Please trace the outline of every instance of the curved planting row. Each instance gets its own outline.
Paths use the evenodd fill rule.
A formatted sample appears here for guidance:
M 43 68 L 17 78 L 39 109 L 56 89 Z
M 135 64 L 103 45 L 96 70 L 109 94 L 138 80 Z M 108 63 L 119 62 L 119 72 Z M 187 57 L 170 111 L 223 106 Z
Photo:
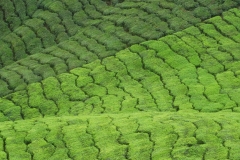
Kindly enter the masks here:
M 25 85 L 27 90 L 17 91 L 2 98 L 1 102 L 5 107 L 1 107 L 2 119 L 7 120 L 27 119 L 36 117 L 91 114 L 104 113 L 111 113 L 143 111 L 185 111 L 192 110 L 200 112 L 213 112 L 222 111 L 239 112 L 239 108 L 240 102 L 238 96 L 240 94 L 239 61 L 239 36 L 238 25 L 234 24 L 233 18 L 239 18 L 233 13 L 239 13 L 238 9 L 233 9 L 223 14 L 224 18 L 218 16 L 199 24 L 195 27 L 191 27 L 184 30 L 157 40 L 153 40 L 134 45 L 127 49 L 120 51 L 114 56 L 96 60 L 81 67 L 70 70 L 68 73 L 63 73 L 56 76 L 47 78 L 39 82 L 27 85 L 27 80 L 20 72 L 21 68 L 19 68 L 19 79 L 23 82 L 20 86 L 17 78 L 9 77 L 10 69 L 3 72 L 9 80 L 4 89 L 8 89 L 11 84 L 15 83 L 19 88 Z M 56 70 L 52 70 L 45 68 L 45 70 L 39 70 L 39 73 L 48 74 L 52 73 L 56 75 Z M 26 74 L 29 79 L 33 79 L 40 80 L 42 76 Z M 47 56 L 42 57 L 49 61 Z M 52 63 L 58 63 L 53 59 Z M 223 25 L 226 29 L 221 29 Z
M 154 1 L 150 2 L 146 1 L 125 1 L 112 6 L 101 0 L 64 0 L 50 1 L 46 0 L 40 1 L 36 1 L 24 0 L 20 2 L 13 0 L 4 0 L 0 2 L 1 13 L 0 50 L 0 69 L 18 60 L 26 58 L 30 55 L 43 51 L 48 48 L 69 40 L 69 38 L 77 42 L 81 47 L 98 56 L 99 58 L 111 55 L 131 45 L 152 39 L 156 39 L 168 34 L 181 30 L 208 18 L 217 15 L 230 8 L 238 6 L 239 2 L 236 0 L 220 1 L 205 1 L 201 0 L 195 1 L 191 0 L 185 1 Z M 66 49 L 68 42 L 61 45 Z
M 0 37 L 0 63 L 1 67 L 0 72 L 0 159 L 42 160 L 49 159 L 72 159 L 76 160 L 103 159 L 175 159 L 180 160 L 225 159 L 240 160 L 239 132 L 240 122 L 239 116 L 240 74 L 240 44 L 240 10 L 236 8 L 221 12 L 238 5 L 239 1 L 228 0 L 224 1 L 186 0 L 164 0 L 160 2 L 139 1 L 89 0 L 50 0 L 32 1 L 24 0 L 20 2 L 7 0 L 0 3 L 0 16 L 3 20 L 0 25 L 4 33 Z M 206 18 L 220 14 L 210 19 Z M 20 17 L 19 21 L 13 20 Z M 23 12 L 19 11 L 24 8 Z
M 2 85 L 0 95 L 5 95 L 11 92 L 20 90 L 25 89 L 26 85 L 39 81 L 51 76 L 55 76 L 60 74 L 65 73 L 72 69 L 89 63 L 95 60 L 110 56 L 115 54 L 117 50 L 124 48 L 123 45 L 119 44 L 115 36 L 106 38 L 106 44 L 98 45 L 100 44 L 96 42 L 104 42 L 104 36 L 96 30 L 92 29 L 96 27 L 92 26 L 88 33 L 94 35 L 101 35 L 98 37 L 103 39 L 101 40 L 95 41 L 93 36 L 88 38 L 88 36 L 82 34 L 78 34 L 70 39 L 72 40 L 65 41 L 56 46 L 53 46 L 46 49 L 41 53 L 37 53 L 0 69 L 0 84 Z M 239 24 L 240 18 L 238 9 L 233 9 L 223 13 L 222 17 L 218 16 L 206 21 L 204 25 L 200 24 L 196 27 L 200 30 L 195 33 L 201 32 L 203 36 L 208 37 L 202 43 L 207 46 L 213 47 L 217 43 L 221 44 L 225 40 L 224 44 L 230 42 L 239 43 Z M 233 46 L 227 47 L 219 47 L 222 52 L 226 52 L 224 51 L 227 50 L 236 57 L 237 55 L 235 50 L 239 49 L 235 44 L 233 49 L 229 49 Z M 106 46 L 108 42 L 111 42 L 112 47 L 116 46 L 117 48 L 110 50 L 106 51 Z M 204 53 L 210 50 L 199 47 L 195 49 L 199 53 Z M 174 50 L 177 54 L 181 54 L 181 47 Z M 196 42 L 191 44 L 194 45 L 197 43 L 198 46 L 201 46 L 198 41 L 202 41 L 201 39 L 199 40 L 195 40 Z M 191 37 L 195 37 L 190 34 L 188 38 L 190 42 Z M 175 37 L 182 33 L 184 32 L 179 32 Z M 218 67 L 210 67 L 212 65 L 208 66 L 212 69 Z M 173 41 L 166 43 L 175 43 L 173 39 Z M 171 36 L 166 39 L 172 39 Z M 198 62 L 196 62 L 190 62 L 194 64 Z M 208 55 L 204 57 L 207 59 Z M 87 30 L 83 31 L 87 33 Z M 219 72 L 217 70 L 213 72 Z
M 54 118 L 48 118 L 24 121 L 8 122 L 1 123 L 0 130 L 0 159 L 15 159 L 28 160 L 32 159 L 41 160 L 47 159 L 51 160 L 60 159 L 73 159 L 78 160 L 101 159 L 112 159 L 116 160 L 131 159 L 140 159 L 144 160 L 149 159 L 157 160 L 162 159 L 184 159 L 189 160 L 193 159 L 197 160 L 208 159 L 231 159 L 236 160 L 240 158 L 240 143 L 239 141 L 240 131 L 235 129 L 240 127 L 239 120 L 239 114 L 221 113 L 223 114 L 214 113 L 210 114 L 204 113 L 193 114 L 193 113 L 142 113 L 133 114 L 111 114 L 99 116 L 68 117 Z

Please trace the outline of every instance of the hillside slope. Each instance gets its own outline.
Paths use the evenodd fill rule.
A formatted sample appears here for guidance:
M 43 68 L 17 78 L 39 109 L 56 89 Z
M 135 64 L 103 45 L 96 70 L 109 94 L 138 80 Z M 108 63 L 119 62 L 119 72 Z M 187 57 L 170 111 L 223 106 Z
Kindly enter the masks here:
M 228 11 L 211 14 L 220 15 L 208 19 L 211 15 L 199 20 L 184 27 L 172 30 L 168 28 L 167 31 L 155 37 L 145 37 L 141 34 L 134 34 L 123 25 L 124 32 L 140 38 L 139 41 L 131 41 L 134 37 L 123 36 L 130 41 L 118 41 L 110 37 L 116 37 L 115 29 L 116 24 L 102 33 L 111 35 L 106 42 L 95 28 L 95 23 L 101 23 L 111 27 L 105 19 L 117 17 L 117 13 L 129 13 L 141 13 L 138 9 L 145 12 L 150 7 L 149 12 L 158 12 L 152 8 L 155 4 L 167 5 L 173 13 L 174 8 L 185 7 L 190 11 L 194 11 L 197 4 L 210 8 L 213 4 L 204 0 L 194 1 L 195 6 L 188 6 L 194 2 L 185 3 L 174 1 L 151 2 L 127 1 L 114 4 L 97 1 L 83 0 L 71 2 L 66 0 L 58 1 L 31 1 L 37 4 L 34 11 L 28 13 L 26 17 L 21 19 L 24 23 L 33 19 L 36 14 L 43 15 L 42 11 L 47 12 L 58 12 L 61 5 L 68 6 L 65 10 L 74 13 L 81 7 L 87 14 L 88 7 L 98 2 L 102 7 L 104 16 L 97 20 L 88 15 L 84 24 L 77 24 L 79 30 L 64 40 L 46 46 L 39 50 L 23 57 L 14 59 L 1 66 L 0 74 L 0 159 L 42 160 L 47 159 L 51 160 L 66 159 L 82 160 L 97 159 L 105 160 L 112 159 L 130 159 L 134 160 L 159 159 L 195 160 L 210 159 L 227 159 L 236 160 L 240 159 L 240 116 L 239 112 L 240 80 L 240 10 L 232 7 L 237 6 L 238 1 L 226 1 L 217 7 L 224 7 Z M 3 39 L 9 36 L 11 41 L 16 40 L 10 36 L 24 26 L 8 23 L 15 27 L 6 30 L 1 38 L 3 45 L 10 44 Z M 109 45 L 119 47 L 103 50 L 99 49 L 97 43 L 105 47 Z M 149 30 L 149 35 L 154 35 L 158 30 Z M 146 36 L 147 32 L 140 29 L 135 29 Z M 151 24 L 147 21 L 141 27 L 146 28 L 145 24 Z M 90 44 L 96 51 L 89 49 Z M 28 0 L 24 0 L 24 4 L 28 4 Z M 24 33 L 31 33 L 27 29 Z M 136 22 L 133 27 L 139 26 Z M 93 39 L 96 43 L 91 43 Z M 135 18 L 139 16 L 135 14 Z
M 240 19 L 234 13 L 239 14 L 239 9 L 233 9 L 223 13 L 223 17 L 217 16 L 197 25 L 159 39 L 147 41 L 130 47 L 119 52 L 114 56 L 96 60 L 81 67 L 70 70 L 69 72 L 60 74 L 55 77 L 50 77 L 36 83 L 29 84 L 25 90 L 15 92 L 7 95 L 1 98 L 2 103 L 6 106 L 1 108 L 4 117 L 5 112 L 10 111 L 15 115 L 7 114 L 11 120 L 31 118 L 40 116 L 42 117 L 50 115 L 78 115 L 94 113 L 111 113 L 141 111 L 170 111 L 193 110 L 200 112 L 210 112 L 225 111 L 238 112 L 240 102 L 238 97 L 240 84 L 239 73 L 239 45 L 240 41 L 239 24 L 235 21 Z
M 239 0 L 229 0 L 225 1 L 219 0 L 210 1 L 200 0 L 195 1 L 191 0 L 185 1 L 180 0 L 172 1 L 167 0 L 155 1 L 125 1 L 112 6 L 100 0 L 24 0 L 21 2 L 13 0 L 2 0 L 0 3 L 1 12 L 0 37 L 0 84 L 4 86 L 9 85 L 0 94 L 2 96 L 14 91 L 25 89 L 26 85 L 45 79 L 45 78 L 67 72 L 73 68 L 80 67 L 84 64 L 116 54 L 117 52 L 130 46 L 148 40 L 155 40 L 166 35 L 179 31 L 213 16 L 220 15 L 223 11 L 239 6 Z
M 60 159 L 69 160 L 74 159 L 79 160 L 112 159 L 116 160 L 131 159 L 139 159 L 143 160 L 150 159 L 156 160 L 163 159 L 195 160 L 210 159 L 232 159 L 236 160 L 240 158 L 240 144 L 239 140 L 240 132 L 238 129 L 240 126 L 238 113 L 185 113 L 153 112 L 149 113 L 141 112 L 142 113 L 111 114 L 93 115 L 89 116 L 53 117 L 39 119 L 9 122 L 2 122 L 0 127 L 1 133 L 1 148 L 0 155 L 1 159 L 19 159 L 28 160 L 32 159 L 41 160 L 47 159 L 52 160 Z

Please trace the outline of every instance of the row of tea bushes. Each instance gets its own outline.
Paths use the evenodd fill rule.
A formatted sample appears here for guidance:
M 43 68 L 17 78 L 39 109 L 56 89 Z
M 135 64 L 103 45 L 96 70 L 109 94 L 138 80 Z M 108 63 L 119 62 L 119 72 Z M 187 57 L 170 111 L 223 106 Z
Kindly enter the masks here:
M 78 160 L 87 159 L 168 159 L 239 159 L 239 139 L 240 133 L 236 128 L 240 127 L 238 114 L 234 114 L 224 113 L 225 114 L 215 113 L 210 114 L 202 113 L 145 113 L 144 112 L 132 114 L 113 114 L 77 117 L 72 116 L 64 117 L 51 117 L 40 119 L 10 122 L 2 122 L 0 128 L 0 159 L 21 159 L 25 160 L 34 159 L 38 160 L 49 159 L 74 159 Z

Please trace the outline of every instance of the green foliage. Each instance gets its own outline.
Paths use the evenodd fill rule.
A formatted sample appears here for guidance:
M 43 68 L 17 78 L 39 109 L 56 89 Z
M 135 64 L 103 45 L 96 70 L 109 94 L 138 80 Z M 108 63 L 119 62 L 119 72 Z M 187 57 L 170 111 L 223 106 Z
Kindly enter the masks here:
M 14 105 L 14 103 L 8 100 L 0 98 L 2 99 L 0 99 L 1 105 L 1 113 L 6 117 L 3 119 L 3 116 L 2 118 L 1 116 L 2 120 L 7 120 L 6 119 L 6 118 L 13 121 L 16 120 L 17 120 L 21 119 L 20 110 L 21 110 L 20 106 L 18 106 Z
M 74 14 L 73 19 L 78 25 L 85 25 L 83 24 L 87 22 L 84 21 L 88 21 L 88 17 L 84 11 L 82 10 L 80 10 Z
M 168 0 L 164 0 L 160 2 L 160 6 L 164 7 L 162 8 L 172 9 L 177 6 L 176 5 L 176 4 Z
M 226 94 L 212 94 L 214 95 L 209 95 L 208 97 L 211 101 L 222 104 L 224 105 L 224 109 L 234 109 L 232 108 L 236 107 L 236 102 L 232 101 L 228 95 Z
M 28 68 L 27 67 L 15 64 L 14 63 L 11 67 L 13 68 L 10 68 L 6 67 L 9 69 L 16 72 L 17 73 L 21 75 L 25 82 L 29 84 L 30 83 L 32 83 L 37 82 L 41 80 L 41 77 L 38 76 L 33 73 L 32 70 L 28 70 Z
M 221 14 L 223 12 L 222 5 L 219 5 L 215 3 L 213 3 L 207 6 L 208 7 L 210 11 L 213 16 Z
M 138 53 L 144 51 L 146 48 L 144 46 L 137 44 L 133 45 L 130 47 L 131 52 L 137 52 Z
M 62 59 L 66 60 L 70 58 L 74 58 L 77 59 L 77 57 L 73 54 L 69 52 L 68 51 L 63 49 L 64 48 L 60 48 L 57 46 L 53 46 L 55 47 L 51 47 L 47 49 L 45 49 L 45 53 L 48 53 L 56 57 L 58 57 Z
M 8 87 L 8 85 L 5 81 L 1 80 L 0 81 L 0 87 L 1 85 L 0 92 L 0 96 L 2 96 L 1 93 L 3 94 L 4 93 L 9 93 L 10 91 Z
M 58 15 L 59 15 L 59 16 L 62 21 L 62 23 L 60 24 L 64 25 L 65 29 L 65 31 L 69 34 L 67 35 L 72 36 L 74 35 L 78 32 L 78 28 L 77 24 L 75 24 L 73 19 L 72 18 L 72 13 L 68 10 L 61 10 Z
M 189 84 L 197 82 L 197 78 L 196 69 L 194 66 L 190 66 L 189 64 L 189 67 L 184 68 L 181 70 L 180 70 L 178 74 L 179 74 L 179 79 L 180 77 L 181 81 L 187 85 L 191 85 Z
M 216 17 L 203 21 L 239 4 L 237 0 L 218 1 L 168 0 L 150 2 L 126 1 L 106 3 L 102 1 L 87 0 L 75 1 L 66 0 L 58 1 L 32 1 L 26 0 L 22 2 L 4 0 L 0 2 L 1 14 L 0 61 L 0 159 L 123 159 L 239 159 L 239 139 L 240 133 L 236 128 L 240 128 L 239 109 L 240 101 L 239 77 L 240 73 L 239 60 L 239 28 L 238 21 L 240 14 L 239 9 L 232 9 Z
M 64 41 L 69 39 L 67 38 L 69 38 L 67 33 L 63 32 L 59 33 L 56 37 L 56 42 L 58 43 Z
M 39 29 L 38 29 L 36 34 L 40 36 L 38 37 L 41 37 L 43 41 L 43 46 L 45 47 L 49 47 L 56 44 L 54 40 L 55 36 L 54 38 L 54 35 L 53 35 L 49 32 L 50 31 L 45 28 L 41 28 Z
M 85 8 L 85 12 L 89 15 L 90 18 L 95 19 L 101 18 L 102 14 L 97 11 L 96 10 L 94 6 L 92 5 L 87 5 L 87 4 L 83 7 Z
M 36 54 L 34 53 L 41 51 L 43 46 L 42 45 L 41 39 L 36 37 L 36 35 L 29 27 L 25 27 L 21 26 L 22 27 L 19 27 L 15 30 L 16 34 L 21 35 L 21 37 L 23 41 L 26 46 L 26 50 L 32 54 Z
M 231 23 L 233 25 L 239 30 L 240 28 L 238 24 L 239 24 L 240 18 L 239 18 L 236 16 L 234 16 L 234 13 L 230 12 L 224 12 L 223 15 L 224 20 L 226 20 L 226 21 Z
M 183 18 L 176 17 L 174 17 L 169 20 L 170 25 L 170 29 L 178 31 L 186 28 L 190 26 L 189 25 L 187 21 L 182 19 Z
M 82 6 L 81 2 L 80 4 L 78 0 L 63 0 L 62 2 L 68 6 L 68 8 L 71 12 L 75 12 L 79 11 L 82 7 Z
M 86 85 L 86 87 L 85 85 L 83 89 L 88 95 L 93 96 L 101 96 L 105 95 L 107 91 L 105 90 L 107 89 L 99 85 L 93 84 L 95 83 L 90 83 Z
M 103 45 L 98 43 L 96 40 L 92 39 L 84 39 L 86 40 L 82 41 L 82 45 L 86 46 L 86 48 L 92 52 L 98 55 L 98 56 L 102 55 L 99 53 L 105 53 L 106 51 L 106 47 Z
M 58 12 L 56 13 L 60 12 L 65 9 L 65 8 L 64 4 L 60 1 L 57 1 L 50 3 L 46 5 L 49 10 L 53 12 Z
M 26 4 L 25 2 L 26 5 L 27 13 L 28 16 L 31 16 L 37 9 L 37 7 L 39 3 L 37 0 L 25 0 Z
M 198 69 L 197 71 L 198 75 L 198 78 L 201 84 L 202 84 L 206 87 L 205 90 L 205 94 L 209 95 L 213 94 L 217 94 L 219 93 L 221 88 L 219 84 L 218 83 L 218 82 L 213 75 L 209 74 L 206 70 L 202 69 Z
M 239 40 L 238 36 L 238 32 L 235 26 L 231 25 L 230 26 L 227 22 L 223 21 L 221 17 L 217 16 L 215 17 L 210 19 L 209 21 L 216 25 L 217 27 L 222 33 L 223 34 L 228 37 L 230 37 L 237 41 L 239 41 L 238 38 Z
M 23 20 L 27 19 L 28 18 L 26 12 L 27 10 L 25 5 L 24 2 L 17 2 L 16 0 L 14 1 L 15 9 L 16 11 L 19 16 L 20 19 Z
M 45 94 L 44 96 L 43 90 L 41 86 L 42 85 L 38 83 L 34 83 L 34 84 L 29 85 L 27 89 L 28 89 L 29 101 L 29 107 L 35 108 L 39 110 L 39 111 L 43 116 L 48 115 L 54 115 L 57 111 L 57 107 L 53 101 L 51 100 L 46 99 Z
M 29 147 L 28 151 L 34 154 L 35 155 L 34 158 L 37 159 L 45 159 L 51 156 L 54 152 L 54 147 L 53 145 L 48 143 L 43 139 L 39 139 L 34 141 L 29 145 Z
M 10 46 L 9 46 L 5 43 L 2 41 L 0 41 L 1 46 L 0 55 L 0 62 L 3 66 L 0 67 L 1 68 L 4 66 L 9 64 L 13 62 L 13 54 L 11 49 Z
M 1 125 L 1 133 L 2 137 L 9 136 L 6 140 L 6 147 L 13 158 L 17 154 L 12 147 L 19 147 L 18 156 L 27 157 L 34 153 L 35 159 L 41 159 L 49 156 L 53 159 L 60 156 L 69 159 L 73 158 L 77 159 L 100 158 L 113 158 L 122 157 L 121 160 L 126 157 L 140 159 L 144 156 L 147 160 L 151 156 L 154 160 L 163 157 L 169 159 L 170 155 L 176 158 L 185 158 L 189 159 L 202 157 L 206 150 L 206 156 L 210 158 L 224 158 L 227 154 L 227 150 L 222 144 L 222 140 L 225 140 L 225 145 L 230 146 L 238 146 L 236 141 L 240 133 L 234 129 L 240 125 L 236 122 L 239 118 L 237 115 L 233 117 L 231 114 L 227 113 L 223 116 L 215 113 L 213 117 L 209 119 L 209 115 L 199 113 L 198 115 L 191 113 L 163 113 L 159 114 L 147 113 L 139 113 L 137 114 L 94 116 L 89 118 L 71 117 L 62 117 L 61 119 L 47 118 L 42 120 L 10 122 L 6 122 Z M 233 154 L 239 149 L 230 150 L 230 157 L 237 157 L 237 154 Z M 22 152 L 21 149 L 27 147 L 28 152 Z M 11 129 L 13 125 L 15 130 Z M 24 142 L 29 144 L 25 146 Z M 215 152 L 219 152 L 216 156 Z M 14 137 L 19 139 L 12 139 Z
M 58 79 L 57 79 L 53 77 L 49 77 L 49 78 L 43 80 L 42 83 L 44 92 L 46 96 L 46 98 L 50 99 L 54 101 L 58 101 L 57 100 L 62 98 L 64 97 L 63 94 L 61 87 L 59 83 Z
M 215 59 L 213 57 L 206 54 L 200 58 L 204 59 L 203 60 L 203 62 L 201 64 L 202 67 L 207 70 L 211 73 L 215 74 L 220 72 L 224 71 L 224 66 L 221 64 Z
M 55 75 L 55 74 L 54 70 L 49 66 L 51 65 L 45 64 L 44 65 L 40 65 L 35 68 L 34 68 L 33 72 L 37 75 L 44 77 L 42 78 L 47 78 Z
M 25 25 L 29 26 L 31 28 L 35 31 L 39 30 L 42 26 L 44 22 L 43 20 L 37 18 L 33 18 L 31 19 L 27 19 L 29 20 L 25 21 Z
M 63 129 L 64 136 L 63 139 L 68 147 L 70 152 L 70 156 L 75 158 L 76 159 L 81 159 L 96 158 L 98 150 L 92 146 L 94 145 L 94 143 L 90 134 L 86 133 L 86 126 L 82 125 L 80 126 L 76 125 L 72 125 L 70 126 L 65 126 Z M 76 148 L 82 148 L 81 153 L 80 155 Z M 77 134 L 72 134 L 73 132 L 74 130 L 76 133 Z M 84 124 L 83 122 L 82 124 Z M 90 147 L 91 145 L 92 147 Z
M 183 0 L 179 0 L 178 3 L 182 5 L 182 6 L 188 10 L 192 9 L 193 8 L 198 7 L 198 3 L 193 0 L 186 0 L 188 1 Z
M 59 76 L 59 79 L 61 83 L 61 88 L 63 91 L 63 92 L 67 94 L 71 100 L 78 101 L 76 100 L 80 101 L 83 100 L 87 97 L 83 91 L 77 87 L 76 80 L 77 80 L 77 76 L 76 76 L 72 74 L 64 73 Z
M 10 45 L 11 43 L 11 47 L 13 54 L 12 52 L 12 56 L 11 59 L 15 60 L 15 61 L 26 57 L 25 46 L 24 42 L 22 41 L 20 37 L 19 37 L 14 33 L 10 33 L 12 34 L 7 34 L 9 35 L 5 36 L 3 40 L 9 43 Z M 8 56 L 10 56 L 9 54 Z
M 220 47 L 219 49 L 214 48 L 210 48 L 207 50 L 210 55 L 211 55 L 221 63 L 225 64 L 229 64 L 227 63 L 233 60 L 233 58 L 230 54 L 226 52 L 220 51 Z M 226 65 L 225 66 L 226 68 Z
M 21 79 L 20 74 L 19 76 L 16 72 L 7 70 L 6 69 L 2 69 L 1 71 L 0 69 L 0 74 L 2 78 L 3 76 L 4 81 L 8 83 L 8 88 L 11 90 L 15 90 L 13 89 L 17 90 L 22 89 L 25 85 L 26 87 L 26 85 L 23 79 Z M 20 84 L 22 85 L 19 85 Z
M 52 13 L 52 12 L 46 10 L 46 11 L 39 10 L 35 12 L 33 16 L 34 17 L 44 20 L 44 21 L 50 28 L 56 23 L 60 23 L 61 21 L 61 20 L 56 13 Z
M 145 133 L 134 133 L 136 134 L 131 134 L 124 136 L 123 136 L 121 140 L 127 143 L 129 143 L 129 152 L 128 154 L 129 158 L 134 159 L 138 158 L 143 159 L 148 159 L 151 155 L 150 156 L 152 144 L 149 140 L 149 138 L 147 134 Z
M 30 119 L 33 118 L 39 117 L 42 115 L 39 112 L 38 108 L 31 108 L 31 107 L 29 103 L 29 98 L 27 92 L 28 91 L 17 91 L 19 92 L 15 92 L 12 94 L 10 96 L 12 100 L 16 106 L 20 106 L 21 108 L 21 113 L 23 117 L 22 118 Z
M 237 2 L 234 2 L 234 0 L 228 0 L 224 1 L 224 2 L 222 6 L 223 9 L 226 10 L 233 8 L 236 4 L 237 6 Z
M 227 72 L 218 73 L 216 76 L 217 79 L 219 83 L 222 87 L 228 89 L 226 88 L 230 88 L 234 89 L 239 87 L 239 79 L 235 77 L 233 72 L 229 71 L 225 71 Z
M 78 87 L 82 87 L 87 85 L 89 83 L 93 82 L 93 79 L 87 75 L 89 74 L 89 69 L 83 68 L 78 68 L 71 70 L 71 74 L 72 73 L 76 75 L 78 75 L 77 84 Z
M 230 39 L 224 36 L 218 32 L 214 26 L 215 25 L 209 24 L 203 24 L 205 25 L 200 25 L 200 28 L 203 29 L 204 32 L 211 37 L 217 41 L 219 41 L 223 44 L 232 43 L 234 42 Z
M 84 47 L 80 45 L 79 44 L 78 42 L 74 41 L 66 41 L 62 43 L 60 44 L 62 45 L 60 45 L 64 52 L 63 54 L 65 54 L 65 51 L 63 50 L 67 50 L 69 55 L 69 52 L 74 55 L 78 57 L 79 60 L 80 58 L 80 62 L 78 63 L 81 63 L 81 59 L 83 61 L 91 62 L 97 59 L 97 55 L 91 52 L 90 52 Z M 95 45 L 97 44 L 96 43 L 95 41 L 92 42 L 95 42 L 94 44 L 88 43 L 85 44 L 89 46 L 95 47 L 94 50 L 98 51 L 99 47 Z M 75 60 L 77 60 L 76 57 L 75 58 L 74 56 Z M 71 57 L 73 57 L 72 54 Z M 102 51 L 101 49 L 100 51 Z M 69 57 L 68 55 L 67 57 Z M 87 40 L 86 41 L 87 43 Z
M 240 14 L 238 9 L 237 8 L 233 8 L 229 11 L 237 15 L 238 18 Z
M 206 7 L 198 7 L 194 9 L 194 16 L 195 16 L 202 19 L 206 19 L 211 17 L 211 14 L 208 8 Z

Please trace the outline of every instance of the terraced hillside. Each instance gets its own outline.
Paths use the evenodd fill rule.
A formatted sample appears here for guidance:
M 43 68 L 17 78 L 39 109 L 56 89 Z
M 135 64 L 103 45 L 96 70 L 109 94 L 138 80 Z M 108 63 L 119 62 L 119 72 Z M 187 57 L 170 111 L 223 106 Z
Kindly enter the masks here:
M 1 16 L 0 57 L 0 159 L 26 160 L 31 159 L 41 160 L 46 159 L 53 160 L 66 159 L 87 160 L 97 159 L 106 160 L 119 159 L 144 160 L 149 159 L 162 160 L 173 159 L 180 160 L 225 159 L 240 160 L 240 98 L 240 18 L 239 1 L 218 1 L 190 0 L 142 1 L 134 0 L 130 1 L 72 0 L 25 0 L 21 2 L 13 0 L 0 1 Z
M 89 63 L 95 60 L 114 55 L 119 51 L 128 47 L 134 44 L 138 44 L 147 40 L 156 40 L 161 37 L 181 30 L 213 16 L 221 14 L 222 11 L 238 6 L 240 2 L 238 0 L 216 1 L 201 0 L 195 1 L 191 0 L 185 1 L 180 0 L 172 1 L 168 0 L 140 1 L 126 1 L 113 5 L 100 0 L 24 0 L 21 2 L 14 0 L 2 0 L 0 3 L 1 10 L 0 53 L 0 84 L 3 86 L 0 91 L 1 96 L 5 95 L 14 91 L 25 89 L 27 85 L 44 79 L 53 76 L 68 72 L 72 69 Z

